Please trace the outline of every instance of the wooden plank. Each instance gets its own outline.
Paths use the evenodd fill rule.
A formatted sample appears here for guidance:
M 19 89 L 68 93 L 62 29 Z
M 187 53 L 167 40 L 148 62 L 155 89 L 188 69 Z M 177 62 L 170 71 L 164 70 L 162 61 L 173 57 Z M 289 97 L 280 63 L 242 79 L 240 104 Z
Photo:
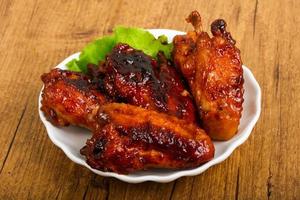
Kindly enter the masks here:
M 298 58 L 300 54 L 300 43 L 298 38 L 300 27 L 300 19 L 298 13 L 300 9 L 300 2 L 295 0 L 281 1 L 262 0 L 250 1 L 183 1 L 167 0 L 153 1 L 149 0 L 137 3 L 133 1 L 41 1 L 1 0 L 0 5 L 0 60 L 1 64 L 0 73 L 0 123 L 1 133 L 0 144 L 2 148 L 0 155 L 0 199 L 83 199 L 257 199 L 300 199 L 300 157 L 298 133 L 300 129 L 299 116 L 300 62 Z M 188 13 L 195 8 L 201 12 L 205 28 L 209 30 L 209 24 L 215 19 L 221 17 L 227 21 L 228 26 L 241 50 L 243 61 L 253 72 L 261 85 L 263 96 L 261 117 L 248 141 L 236 150 L 229 159 L 198 176 L 181 178 L 175 182 L 164 184 L 150 182 L 139 184 L 127 184 L 112 178 L 105 178 L 95 175 L 86 169 L 73 163 L 49 140 L 37 114 L 37 99 L 41 84 L 39 76 L 53 67 L 71 53 L 79 51 L 86 43 L 98 36 L 111 32 L 114 26 L 120 24 L 148 28 L 168 28 L 180 30 L 188 30 L 192 28 L 183 21 Z
M 1 69 L 1 88 L 5 92 L 0 95 L 6 103 L 1 105 L 1 123 L 1 127 L 3 131 L 1 143 L 3 149 L 1 157 L 3 165 L 0 176 L 1 182 L 0 193 L 2 199 L 17 199 L 24 198 L 38 199 L 67 198 L 90 197 L 86 192 L 87 185 L 94 185 L 94 175 L 87 170 L 73 163 L 59 150 L 49 140 L 37 114 L 37 99 L 41 84 L 39 76 L 72 52 L 68 48 L 75 45 L 79 49 L 95 36 L 101 34 L 103 30 L 87 31 L 90 27 L 85 27 L 84 18 L 82 21 L 70 23 L 70 19 L 74 19 L 79 13 L 80 2 L 68 4 L 64 6 L 55 2 L 27 2 L 19 1 L 14 3 L 10 9 L 13 14 L 11 18 L 11 23 L 16 23 L 16 26 L 10 26 L 3 37 L 1 61 L 4 65 Z M 96 17 L 87 16 L 85 18 L 97 27 L 99 22 Z M 109 17 L 107 9 L 97 14 Z M 106 192 L 100 192 L 98 197 L 105 196 Z M 118 7 L 118 2 L 108 5 Z M 4 52 L 9 46 L 14 47 Z M 94 18 L 93 22 L 89 17 Z M 99 6 L 96 2 L 95 7 Z M 74 41 L 69 43 L 70 39 Z M 21 12 L 22 8 L 26 9 Z M 10 33 L 18 33 L 14 35 Z

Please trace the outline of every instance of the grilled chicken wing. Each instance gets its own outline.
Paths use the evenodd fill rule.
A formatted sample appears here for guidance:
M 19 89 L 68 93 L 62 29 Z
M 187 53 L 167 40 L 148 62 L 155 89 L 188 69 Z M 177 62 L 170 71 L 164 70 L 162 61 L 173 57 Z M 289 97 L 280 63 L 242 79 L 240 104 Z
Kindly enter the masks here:
M 42 95 L 42 110 L 50 121 L 56 125 L 78 125 L 87 128 L 93 132 L 92 138 L 88 140 L 86 146 L 80 152 L 86 156 L 88 164 L 93 168 L 120 173 L 127 173 L 150 168 L 184 168 L 197 166 L 213 158 L 214 152 L 214 147 L 210 139 L 203 130 L 192 123 L 186 123 L 186 121 L 170 115 L 131 105 L 116 103 L 110 103 L 96 88 L 88 76 L 79 73 L 56 69 L 48 73 L 43 75 L 42 79 L 45 84 Z
M 104 127 L 94 133 L 92 138 L 87 141 L 86 145 L 80 152 L 87 157 L 87 161 L 90 166 L 97 169 L 108 171 L 112 171 L 125 174 L 134 171 L 151 168 L 184 168 L 197 166 L 213 158 L 214 152 L 214 147 L 210 139 L 203 130 L 193 124 L 189 124 L 185 121 L 169 115 L 131 105 L 119 103 L 111 103 L 101 106 L 98 115 L 99 122 Z
M 98 125 L 95 121 L 94 117 L 99 109 L 99 106 L 107 102 L 107 99 L 100 92 L 96 90 L 96 86 L 92 84 L 90 78 L 85 75 L 81 73 L 73 72 L 65 70 L 53 69 L 50 73 L 43 74 L 41 78 L 44 83 L 44 88 L 42 94 L 42 105 L 41 109 L 44 113 L 47 119 L 56 125 L 61 126 L 65 126 L 70 124 L 85 127 L 89 129 L 94 130 Z
M 105 62 L 100 65 L 99 71 L 100 73 L 99 77 L 101 87 L 107 94 L 117 102 L 122 102 L 166 113 L 191 122 L 196 122 L 196 117 L 195 116 L 197 112 L 191 96 L 188 91 L 187 91 L 179 74 L 173 66 L 168 62 L 163 53 L 158 53 L 158 62 L 145 54 L 141 51 L 136 50 L 125 44 L 118 44 L 107 57 Z
M 194 25 L 195 30 L 187 33 L 186 35 L 179 35 L 174 38 L 174 45 L 173 56 L 175 64 L 181 71 L 188 82 L 192 93 L 196 102 L 203 126 L 206 131 L 213 139 L 220 140 L 226 140 L 231 138 L 237 131 L 242 110 L 243 96 L 243 77 L 242 62 L 240 56 L 240 51 L 235 46 L 235 42 L 232 38 L 229 32 L 226 31 L 226 25 L 225 21 L 220 19 L 215 21 L 211 24 L 211 31 L 214 37 L 210 37 L 207 33 L 202 30 L 200 14 L 194 10 L 186 20 Z

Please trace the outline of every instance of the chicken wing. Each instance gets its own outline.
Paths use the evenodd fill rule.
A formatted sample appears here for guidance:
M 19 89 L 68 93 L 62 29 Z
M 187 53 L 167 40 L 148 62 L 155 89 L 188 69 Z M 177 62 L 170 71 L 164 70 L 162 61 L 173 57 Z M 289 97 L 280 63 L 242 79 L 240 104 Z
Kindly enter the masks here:
M 99 123 L 102 123 L 103 128 L 95 132 L 90 140 L 87 141 L 86 145 L 80 152 L 86 156 L 88 164 L 93 168 L 108 171 L 112 171 L 124 174 L 139 170 L 144 170 L 150 168 L 170 168 L 177 169 L 197 166 L 212 159 L 214 155 L 214 147 L 210 138 L 206 135 L 204 131 L 193 124 L 186 123 L 186 121 L 169 115 L 127 104 L 117 103 L 111 103 L 101 106 L 98 115 Z
M 43 74 L 41 78 L 44 83 L 44 88 L 42 94 L 41 109 L 44 113 L 47 119 L 56 125 L 61 126 L 66 126 L 70 124 L 85 127 L 92 130 L 96 129 L 98 125 L 95 121 L 95 116 L 99 108 L 99 106 L 107 102 L 106 97 L 96 90 L 96 86 L 92 84 L 90 78 L 85 75 L 81 73 L 73 72 L 65 70 L 54 69 L 47 73 Z
M 214 37 L 210 37 L 207 33 L 202 30 L 201 17 L 197 11 L 193 11 L 186 20 L 194 26 L 195 30 L 189 32 L 185 35 L 179 35 L 174 38 L 174 45 L 173 56 L 175 64 L 181 71 L 188 82 L 192 93 L 196 102 L 201 119 L 203 127 L 212 138 L 218 140 L 226 140 L 231 138 L 237 132 L 242 110 L 243 96 L 243 72 L 239 49 L 235 47 L 235 42 L 232 38 L 229 32 L 226 31 L 226 22 L 220 18 L 211 24 L 211 31 Z
M 188 91 L 185 88 L 185 86 L 179 74 L 176 70 L 165 57 L 163 53 L 158 53 L 158 61 L 148 56 L 141 51 L 136 50 L 125 44 L 118 44 L 107 57 L 105 62 L 100 65 L 98 79 L 100 82 L 100 87 L 104 89 L 102 90 L 117 102 L 129 103 L 130 104 L 170 114 L 179 118 L 184 119 L 189 122 L 196 122 L 196 117 L 195 116 L 197 112 L 192 98 Z
M 86 146 L 80 152 L 86 156 L 88 164 L 93 168 L 120 173 L 129 173 L 134 171 L 152 168 L 184 168 L 197 166 L 213 158 L 214 154 L 214 147 L 210 139 L 203 130 L 192 123 L 186 123 L 186 120 L 179 119 L 174 116 L 127 104 L 111 103 L 96 88 L 89 77 L 80 73 L 62 70 L 58 69 L 54 69 L 49 73 L 43 75 L 42 79 L 45 85 L 42 94 L 42 110 L 46 116 L 53 124 L 63 126 L 71 124 L 81 126 L 87 128 L 93 132 L 92 138 L 86 142 Z

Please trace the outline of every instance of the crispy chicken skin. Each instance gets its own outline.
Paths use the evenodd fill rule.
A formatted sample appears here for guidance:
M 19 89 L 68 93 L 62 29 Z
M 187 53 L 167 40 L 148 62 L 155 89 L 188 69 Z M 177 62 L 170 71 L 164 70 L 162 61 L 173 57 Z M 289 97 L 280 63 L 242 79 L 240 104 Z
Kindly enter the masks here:
M 107 102 L 106 97 L 96 90 L 96 86 L 92 84 L 90 78 L 85 75 L 84 74 L 70 71 L 57 69 L 53 69 L 48 73 L 43 74 L 41 78 L 44 83 L 44 88 L 42 94 L 42 105 L 41 109 L 44 113 L 47 119 L 54 124 L 58 126 L 66 126 L 70 124 L 88 128 L 89 129 L 93 130 L 99 125 L 94 121 L 94 117 L 98 110 L 99 106 Z
M 108 171 L 112 171 L 124 174 L 139 170 L 144 170 L 150 168 L 170 168 L 174 169 L 192 167 L 197 166 L 212 159 L 214 155 L 214 147 L 210 138 L 206 135 L 204 131 L 193 124 L 186 123 L 185 119 L 184 121 L 172 116 L 162 113 L 127 104 L 117 103 L 111 103 L 101 106 L 98 115 L 99 124 L 102 124 L 103 128 L 95 131 L 92 138 L 87 141 L 86 145 L 80 152 L 86 156 L 88 164 L 93 168 Z
M 236 134 L 241 116 L 243 99 L 243 75 L 242 62 L 240 56 L 240 51 L 235 46 L 235 42 L 232 38 L 229 32 L 226 31 L 226 22 L 220 18 L 211 24 L 211 31 L 214 37 L 210 37 L 207 33 L 202 30 L 201 17 L 197 11 L 193 11 L 186 20 L 194 26 L 195 30 L 189 32 L 185 35 L 179 35 L 174 38 L 174 45 L 173 56 L 175 65 L 179 68 L 188 82 L 192 93 L 197 105 L 203 127 L 208 134 L 215 140 L 228 140 Z
M 106 61 L 100 65 L 99 70 L 100 74 L 95 76 L 100 76 L 99 80 L 103 79 L 102 86 L 104 92 L 117 102 L 127 103 L 169 114 L 193 123 L 196 121 L 196 116 L 197 112 L 192 97 L 186 89 L 181 77 L 177 71 L 165 57 L 163 53 L 158 53 L 158 61 L 148 56 L 141 51 L 136 50 L 126 44 L 118 44 L 106 58 Z

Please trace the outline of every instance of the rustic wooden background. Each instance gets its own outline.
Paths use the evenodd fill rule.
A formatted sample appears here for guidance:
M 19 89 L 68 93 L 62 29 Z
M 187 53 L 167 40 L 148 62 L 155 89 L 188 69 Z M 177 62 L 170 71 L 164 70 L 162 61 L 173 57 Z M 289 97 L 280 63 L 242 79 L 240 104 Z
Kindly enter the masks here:
M 123 0 L 94 1 L 84 0 L 71 1 L 31 0 L 0 0 L 0 147 L 0 199 L 144 199 L 264 199 L 300 199 L 300 145 L 299 141 L 300 95 L 300 17 L 300 1 L 296 0 L 277 1 L 267 0 L 213 1 L 159 0 L 135 1 Z M 224 162 L 195 177 L 186 177 L 167 184 L 148 182 L 140 184 L 129 184 L 110 178 L 103 178 L 72 162 L 50 141 L 38 116 L 38 96 L 41 86 L 40 75 L 48 71 L 70 54 L 78 51 L 93 38 L 110 33 L 115 25 L 124 25 L 148 28 L 167 28 L 186 31 L 192 28 L 183 19 L 194 9 L 200 10 L 206 29 L 214 19 L 222 17 L 226 20 L 239 48 L 241 49 L 243 62 L 253 71 L 262 88 L 262 111 L 260 119 L 249 139 Z

